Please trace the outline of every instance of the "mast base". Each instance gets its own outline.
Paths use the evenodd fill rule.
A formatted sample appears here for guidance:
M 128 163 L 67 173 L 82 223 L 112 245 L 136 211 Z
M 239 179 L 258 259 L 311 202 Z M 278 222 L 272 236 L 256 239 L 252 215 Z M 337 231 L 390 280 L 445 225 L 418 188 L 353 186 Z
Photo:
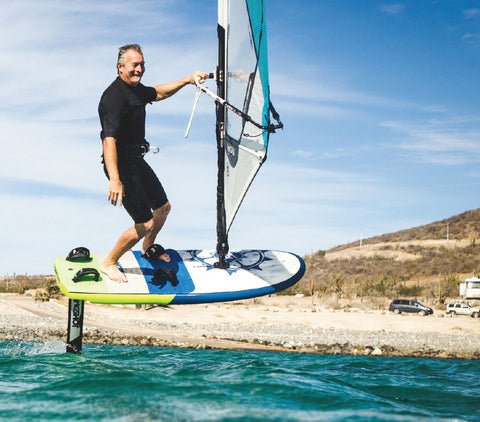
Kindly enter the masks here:
M 215 268 L 220 269 L 227 269 L 230 267 L 229 263 L 225 261 L 225 257 L 220 257 L 219 261 L 213 264 Z

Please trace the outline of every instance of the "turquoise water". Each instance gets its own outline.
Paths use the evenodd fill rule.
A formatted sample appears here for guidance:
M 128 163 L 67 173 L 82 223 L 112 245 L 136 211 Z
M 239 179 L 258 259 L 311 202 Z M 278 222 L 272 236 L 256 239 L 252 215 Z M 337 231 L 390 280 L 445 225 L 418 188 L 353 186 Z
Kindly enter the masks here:
M 0 342 L 0 420 L 23 421 L 79 420 L 106 421 L 312 421 L 412 421 L 432 420 L 445 421 L 462 420 L 469 421 L 480 420 L 480 361 L 315 355 L 280 353 L 195 350 L 160 348 L 84 345 L 83 355 L 65 354 L 65 345 L 59 341 L 43 343 Z

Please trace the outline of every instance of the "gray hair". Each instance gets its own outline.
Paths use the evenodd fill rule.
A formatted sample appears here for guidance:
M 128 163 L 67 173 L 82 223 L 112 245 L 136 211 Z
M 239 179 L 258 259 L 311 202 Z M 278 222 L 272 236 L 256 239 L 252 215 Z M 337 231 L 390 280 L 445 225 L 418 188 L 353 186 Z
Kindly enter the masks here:
M 128 50 L 133 50 L 143 55 L 143 53 L 141 47 L 137 44 L 128 44 L 126 45 L 121 47 L 120 46 L 118 55 L 117 64 L 125 65 L 125 56 Z

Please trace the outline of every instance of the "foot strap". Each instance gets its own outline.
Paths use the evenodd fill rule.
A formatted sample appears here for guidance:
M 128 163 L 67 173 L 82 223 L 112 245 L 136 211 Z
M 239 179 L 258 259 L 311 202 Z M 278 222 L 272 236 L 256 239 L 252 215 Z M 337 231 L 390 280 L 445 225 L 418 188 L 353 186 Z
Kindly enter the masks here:
M 145 253 L 141 255 L 143 258 L 150 259 L 159 259 L 164 253 L 165 255 L 165 250 L 162 246 L 158 244 L 155 244 L 146 249 Z
M 70 261 L 86 261 L 90 260 L 90 253 L 88 249 L 84 247 L 79 247 L 72 249 L 69 253 L 66 259 Z
M 178 280 L 176 275 L 175 272 L 170 269 L 162 267 L 156 270 L 152 279 L 153 282 L 162 282 L 166 277 L 166 281 L 170 281 L 173 287 L 177 286 L 178 284 Z
M 82 280 L 85 276 L 92 275 L 94 276 L 94 280 L 95 282 L 99 281 L 100 274 L 99 273 L 97 269 L 93 268 L 81 268 L 83 269 L 79 270 L 73 278 L 72 281 L 75 283 L 85 280 Z M 91 278 L 88 279 L 91 280 Z

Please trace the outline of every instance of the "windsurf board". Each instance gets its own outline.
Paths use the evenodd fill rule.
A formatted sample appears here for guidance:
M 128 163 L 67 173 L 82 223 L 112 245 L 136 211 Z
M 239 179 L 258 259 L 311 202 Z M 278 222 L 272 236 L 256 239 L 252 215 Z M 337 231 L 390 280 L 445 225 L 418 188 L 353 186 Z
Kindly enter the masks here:
M 71 299 L 86 300 L 95 303 L 138 304 L 188 304 L 231 301 L 273 294 L 292 286 L 301 279 L 305 271 L 305 263 L 301 258 L 293 253 L 267 250 L 242 250 L 229 252 L 226 259 L 229 267 L 225 269 L 216 268 L 214 264 L 218 261 L 218 255 L 212 250 L 180 250 L 166 249 L 171 259 L 169 263 L 156 259 L 145 259 L 139 251 L 129 251 L 119 260 L 119 266 L 129 282 L 121 283 L 111 280 L 98 269 L 106 254 L 92 254 L 86 259 L 76 261 L 64 256 L 56 257 L 54 264 L 57 281 L 62 292 Z

